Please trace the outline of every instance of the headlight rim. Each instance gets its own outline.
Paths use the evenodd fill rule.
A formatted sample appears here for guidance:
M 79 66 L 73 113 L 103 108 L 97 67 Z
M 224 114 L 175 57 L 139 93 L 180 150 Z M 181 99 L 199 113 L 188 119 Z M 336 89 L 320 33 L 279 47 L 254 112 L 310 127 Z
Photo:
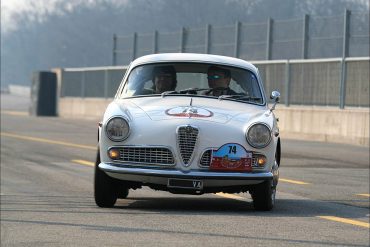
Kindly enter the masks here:
M 246 140 L 249 145 L 255 148 L 260 149 L 267 147 L 271 142 L 272 138 L 272 131 L 269 125 L 263 122 L 256 122 L 252 124 L 248 127 L 248 128 L 245 134 Z M 252 127 L 256 126 L 257 125 L 264 125 L 269 131 L 269 139 L 266 143 L 265 145 L 259 146 L 253 144 L 249 139 L 249 132 Z
M 110 117 L 106 122 L 106 123 L 104 127 L 106 136 L 108 137 L 108 139 L 114 142 L 121 142 L 125 140 L 130 136 L 131 132 L 131 127 L 130 122 L 127 117 L 126 117 L 122 115 L 117 115 Z M 126 122 L 128 126 L 128 130 L 127 134 L 124 138 L 118 139 L 112 139 L 110 135 L 108 133 L 107 127 L 109 122 L 115 118 L 120 118 L 124 120 Z

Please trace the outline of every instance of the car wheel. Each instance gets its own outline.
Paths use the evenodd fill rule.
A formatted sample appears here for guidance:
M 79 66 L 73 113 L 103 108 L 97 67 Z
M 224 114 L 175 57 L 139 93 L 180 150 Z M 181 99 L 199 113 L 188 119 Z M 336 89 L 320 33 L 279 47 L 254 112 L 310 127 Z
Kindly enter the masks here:
M 127 187 L 123 186 L 122 186 L 119 188 L 118 195 L 117 197 L 121 199 L 123 199 L 127 198 L 127 197 L 129 193 L 129 189 Z
M 100 164 L 100 156 L 99 151 L 98 149 L 95 165 L 94 187 L 94 191 L 95 201 L 98 207 L 113 207 L 116 201 L 118 196 L 116 184 L 113 178 L 110 177 L 97 166 Z
M 276 191 L 276 187 L 272 185 L 272 180 L 269 180 L 257 185 L 251 190 L 251 194 L 252 196 L 254 208 L 259 211 L 270 211 L 274 207 L 275 201 Z

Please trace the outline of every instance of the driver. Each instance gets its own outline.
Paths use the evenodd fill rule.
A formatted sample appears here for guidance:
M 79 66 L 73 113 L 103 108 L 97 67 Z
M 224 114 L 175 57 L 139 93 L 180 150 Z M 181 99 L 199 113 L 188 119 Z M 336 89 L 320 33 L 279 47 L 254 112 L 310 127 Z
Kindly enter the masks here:
M 167 66 L 158 66 L 153 69 L 153 75 L 152 79 L 154 86 L 153 84 L 153 89 L 155 94 L 160 94 L 167 91 L 174 91 L 177 85 L 176 72 L 175 68 L 174 67 L 170 65 L 165 65 Z
M 208 83 L 211 90 L 207 91 L 205 95 L 215 96 L 228 95 L 234 95 L 237 93 L 236 92 L 229 88 L 230 83 L 231 79 L 231 74 L 229 70 L 216 66 L 210 66 L 207 73 Z

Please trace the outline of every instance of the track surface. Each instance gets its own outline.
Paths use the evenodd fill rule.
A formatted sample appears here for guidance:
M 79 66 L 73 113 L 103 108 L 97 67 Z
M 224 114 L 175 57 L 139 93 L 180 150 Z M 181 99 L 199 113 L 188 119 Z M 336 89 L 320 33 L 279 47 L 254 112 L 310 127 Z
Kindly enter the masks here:
M 97 120 L 78 120 L 28 116 L 25 112 L 29 101 L 1 94 L 1 246 L 272 246 L 369 246 L 369 149 L 364 147 L 282 139 L 282 150 L 281 179 L 278 186 L 277 204 L 272 212 L 255 212 L 249 194 L 225 195 L 208 194 L 199 196 L 175 195 L 165 192 L 154 191 L 147 188 L 130 192 L 128 199 L 118 201 L 115 207 L 110 209 L 97 208 L 93 198 L 93 168 L 91 164 L 95 159 Z

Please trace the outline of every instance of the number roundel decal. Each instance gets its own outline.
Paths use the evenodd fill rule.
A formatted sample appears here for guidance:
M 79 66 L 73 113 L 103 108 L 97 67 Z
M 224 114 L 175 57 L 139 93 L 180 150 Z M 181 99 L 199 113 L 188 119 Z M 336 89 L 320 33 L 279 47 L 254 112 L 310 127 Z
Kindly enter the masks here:
M 217 151 L 213 151 L 212 159 L 211 162 L 210 169 L 215 170 L 226 170 L 247 171 L 252 171 L 252 152 L 247 152 L 243 146 L 239 144 L 235 143 L 228 143 L 220 147 Z

